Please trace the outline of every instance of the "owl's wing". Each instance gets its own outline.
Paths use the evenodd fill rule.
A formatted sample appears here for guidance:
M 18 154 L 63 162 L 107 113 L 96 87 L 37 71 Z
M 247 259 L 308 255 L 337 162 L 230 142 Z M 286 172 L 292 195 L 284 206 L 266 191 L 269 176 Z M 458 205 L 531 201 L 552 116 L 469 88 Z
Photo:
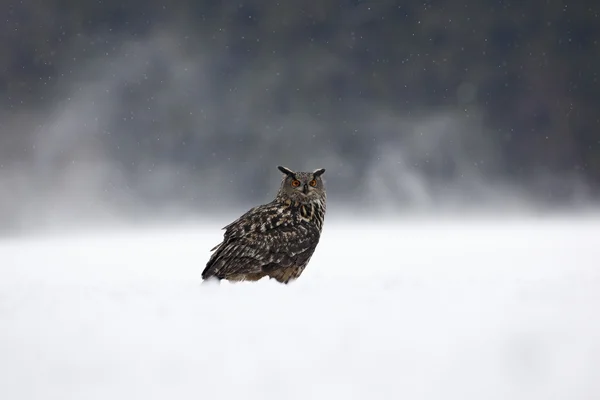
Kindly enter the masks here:
M 225 279 L 232 276 L 253 275 L 258 278 L 268 270 L 290 267 L 302 263 L 310 257 L 318 241 L 318 232 L 315 227 L 308 225 L 295 225 L 290 223 L 289 215 L 286 217 L 279 212 L 271 212 L 264 208 L 258 207 L 225 228 L 226 232 L 223 241 L 210 258 L 202 275 L 204 279 L 214 276 L 220 279 Z
M 257 219 L 257 215 L 265 215 L 261 210 L 267 211 L 264 206 L 258 206 L 251 209 L 234 221 L 222 228 L 225 232 L 223 241 L 212 248 L 210 251 L 211 253 L 227 242 L 234 238 L 244 236 L 249 229 L 246 228 L 252 226 L 252 221 Z
M 232 277 L 249 276 L 253 275 L 258 279 L 268 273 L 278 269 L 282 269 L 305 264 L 311 256 L 318 240 L 318 233 L 314 227 L 308 226 L 281 226 L 277 229 L 273 229 L 263 232 L 251 232 L 241 237 L 234 238 L 224 242 L 212 256 L 203 273 L 204 279 L 214 276 L 220 279 L 227 279 Z M 310 229 L 316 231 L 311 233 Z
M 235 238 L 242 237 L 252 232 L 264 232 L 268 230 L 276 228 L 288 220 L 289 214 L 282 212 L 281 206 L 274 202 L 252 208 L 236 220 L 224 227 L 224 241 Z
M 253 223 L 261 219 L 264 219 L 266 214 L 270 213 L 270 210 L 264 205 L 252 208 L 237 219 L 221 229 L 225 230 L 224 237 L 225 241 L 229 238 L 238 237 L 242 236 L 251 229 Z

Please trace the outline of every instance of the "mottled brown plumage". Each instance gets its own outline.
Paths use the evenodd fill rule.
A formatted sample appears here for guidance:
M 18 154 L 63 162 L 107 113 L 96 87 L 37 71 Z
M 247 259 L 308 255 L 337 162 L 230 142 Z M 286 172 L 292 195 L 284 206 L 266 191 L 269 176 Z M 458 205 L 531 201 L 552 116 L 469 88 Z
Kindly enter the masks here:
M 321 168 L 312 172 L 294 172 L 280 165 L 279 169 L 284 175 L 278 194 L 272 202 L 253 208 L 232 223 L 224 227 L 225 231 L 223 242 L 216 246 L 202 274 L 204 280 L 212 278 L 234 281 L 255 281 L 267 276 L 285 284 L 300 276 L 309 262 L 320 239 L 326 208 L 326 193 L 321 175 L 326 171 Z

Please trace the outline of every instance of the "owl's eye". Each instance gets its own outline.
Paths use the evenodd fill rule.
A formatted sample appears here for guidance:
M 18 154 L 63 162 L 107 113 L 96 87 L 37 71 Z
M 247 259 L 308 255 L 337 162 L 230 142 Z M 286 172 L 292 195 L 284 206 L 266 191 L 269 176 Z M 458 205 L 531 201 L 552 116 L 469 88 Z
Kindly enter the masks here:
M 291 183 L 291 184 L 293 187 L 297 187 L 300 186 L 300 181 L 298 180 L 293 180 Z
M 316 179 L 315 181 L 314 179 L 310 181 L 309 184 L 310 186 L 314 187 L 318 186 L 317 185 Z

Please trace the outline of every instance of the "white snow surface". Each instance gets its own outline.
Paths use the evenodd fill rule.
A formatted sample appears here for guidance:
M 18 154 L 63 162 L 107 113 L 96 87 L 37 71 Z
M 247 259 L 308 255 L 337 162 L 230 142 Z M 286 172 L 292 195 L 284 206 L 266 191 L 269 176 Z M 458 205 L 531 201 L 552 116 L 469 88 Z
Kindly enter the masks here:
M 255 283 L 200 284 L 200 274 L 214 245 L 222 239 L 221 223 L 61 234 L 0 240 L 0 400 L 32 399 L 112 399 L 487 399 L 600 399 L 600 218 L 516 218 L 512 219 L 485 219 L 403 220 L 373 223 L 327 222 L 319 247 L 301 279 L 287 286 L 266 279 Z

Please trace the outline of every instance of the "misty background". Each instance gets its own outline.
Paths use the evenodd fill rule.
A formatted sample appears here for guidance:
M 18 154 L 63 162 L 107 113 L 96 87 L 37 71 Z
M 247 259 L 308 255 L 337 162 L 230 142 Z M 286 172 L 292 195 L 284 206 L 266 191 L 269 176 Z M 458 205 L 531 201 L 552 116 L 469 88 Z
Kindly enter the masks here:
M 275 166 L 281 164 L 297 170 L 327 168 L 328 212 L 436 212 L 442 210 L 538 210 L 590 207 L 598 200 L 600 177 L 600 4 L 590 1 L 385 1 L 209 1 L 112 1 L 29 0 L 2 2 L 0 65 L 0 231 L 11 232 L 43 226 L 210 215 L 226 209 L 238 212 L 273 198 L 281 177 Z

